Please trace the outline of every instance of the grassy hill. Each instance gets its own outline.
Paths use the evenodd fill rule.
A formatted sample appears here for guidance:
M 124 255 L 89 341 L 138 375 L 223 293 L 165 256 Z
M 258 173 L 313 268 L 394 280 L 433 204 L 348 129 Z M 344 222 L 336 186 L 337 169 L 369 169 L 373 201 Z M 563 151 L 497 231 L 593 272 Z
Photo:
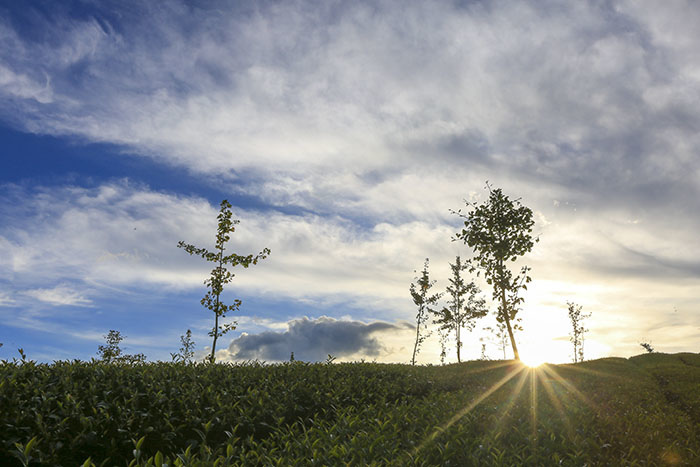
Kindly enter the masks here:
M 53 364 L 0 364 L 0 465 L 191 465 L 585 465 L 700 465 L 700 354 L 646 354 L 628 359 L 608 358 L 572 365 L 547 365 L 533 370 L 511 361 L 481 361 L 443 366 L 416 367 L 365 363 L 339 364 L 311 364 L 295 362 L 278 365 L 188 365 L 164 363 L 137 365 L 112 365 L 96 362 L 57 362 Z

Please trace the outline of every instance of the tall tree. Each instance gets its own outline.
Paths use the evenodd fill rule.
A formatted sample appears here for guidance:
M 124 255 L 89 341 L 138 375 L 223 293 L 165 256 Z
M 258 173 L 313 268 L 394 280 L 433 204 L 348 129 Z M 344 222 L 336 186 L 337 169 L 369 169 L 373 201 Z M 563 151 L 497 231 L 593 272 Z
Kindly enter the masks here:
M 220 325 L 218 320 L 225 318 L 227 313 L 238 311 L 242 303 L 240 299 L 235 299 L 232 304 L 226 305 L 220 300 L 225 284 L 230 283 L 235 275 L 228 270 L 226 266 L 234 267 L 240 265 L 246 268 L 271 254 L 269 248 L 265 248 L 255 256 L 251 255 L 244 256 L 233 253 L 225 255 L 226 244 L 230 239 L 230 234 L 235 231 L 235 227 L 241 221 L 232 219 L 231 204 L 226 200 L 222 200 L 220 207 L 220 211 L 217 217 L 218 223 L 215 248 L 212 253 L 205 248 L 199 248 L 193 245 L 180 241 L 177 246 L 184 249 L 188 254 L 200 256 L 207 261 L 215 263 L 209 278 L 203 282 L 208 289 L 201 301 L 202 305 L 213 312 L 215 316 L 214 326 L 209 334 L 213 339 L 211 352 L 209 359 L 210 363 L 215 363 L 215 354 L 217 339 L 229 331 L 235 329 L 237 322 Z
M 429 291 L 436 281 L 431 281 L 429 277 L 429 259 L 426 258 L 420 277 L 415 277 L 416 283 L 410 283 L 410 292 L 414 303 L 418 308 L 416 316 L 416 338 L 412 355 L 411 364 L 415 365 L 416 361 L 416 357 L 420 349 L 420 346 L 429 335 L 424 329 L 430 314 L 434 313 L 433 307 L 436 305 L 442 294 L 438 293 L 430 295 Z
M 479 205 L 465 201 L 468 207 L 473 208 L 468 214 L 462 214 L 461 210 L 454 212 L 464 219 L 464 228 L 456 234 L 455 240 L 461 240 L 474 250 L 474 255 L 469 261 L 471 271 L 483 272 L 488 284 L 493 287 L 493 298 L 498 304 L 497 321 L 505 323 L 511 343 L 515 359 L 520 359 L 513 331 L 519 304 L 524 300 L 518 295 L 521 289 L 527 289 L 527 284 L 532 280 L 528 274 L 530 268 L 524 265 L 518 274 L 514 274 L 508 267 L 507 263 L 515 261 L 529 251 L 539 239 L 531 237 L 534 223 L 532 211 L 521 204 L 519 199 L 512 200 L 499 189 L 493 189 L 487 182 L 486 187 L 489 192 L 489 200 Z
M 584 335 L 589 330 L 585 328 L 583 321 L 590 317 L 591 313 L 582 313 L 582 307 L 573 302 L 567 302 L 568 310 L 568 315 L 572 325 L 572 330 L 570 334 L 570 340 L 573 346 L 573 351 L 574 363 L 584 360 Z
M 435 321 L 441 331 L 446 331 L 447 334 L 454 333 L 456 345 L 457 359 L 461 363 L 461 349 L 462 345 L 461 334 L 462 328 L 470 332 L 474 329 L 476 319 L 483 317 L 488 313 L 485 300 L 477 295 L 482 292 L 473 281 L 465 283 L 461 273 L 470 266 L 462 262 L 460 256 L 456 256 L 455 263 L 450 263 L 452 274 L 446 292 L 449 297 L 447 306 L 435 312 L 436 317 Z

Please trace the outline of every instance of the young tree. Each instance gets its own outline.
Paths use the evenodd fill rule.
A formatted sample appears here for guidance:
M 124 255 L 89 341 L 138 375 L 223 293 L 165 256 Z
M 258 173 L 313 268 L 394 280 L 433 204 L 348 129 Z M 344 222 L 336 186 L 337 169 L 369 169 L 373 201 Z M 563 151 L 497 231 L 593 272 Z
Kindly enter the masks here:
M 195 342 L 192 339 L 192 334 L 190 329 L 188 329 L 185 335 L 180 335 L 181 346 L 177 353 L 171 353 L 172 361 L 177 362 L 187 363 L 191 361 L 194 355 Z
M 508 335 L 506 331 L 505 323 L 501 322 L 497 322 L 497 324 L 495 328 L 489 326 L 484 328 L 484 332 L 485 331 L 492 333 L 495 338 L 496 343 L 501 350 L 503 354 L 503 359 L 506 360 L 506 352 Z
M 569 336 L 574 349 L 573 355 L 574 357 L 574 363 L 584 361 L 584 335 L 589 330 L 585 328 L 583 321 L 591 316 L 591 313 L 586 314 L 582 312 L 582 306 L 578 305 L 573 302 L 567 302 L 569 319 L 570 319 L 572 326 L 572 331 Z
M 218 223 L 215 248 L 214 252 L 180 241 L 177 246 L 191 255 L 200 256 L 207 261 L 212 262 L 216 265 L 212 270 L 208 279 L 203 282 L 208 288 L 207 292 L 201 301 L 202 305 L 213 312 L 215 316 L 214 325 L 209 334 L 213 339 L 211 353 L 208 359 L 211 363 L 215 363 L 215 354 L 217 339 L 229 331 L 235 329 L 237 322 L 219 325 L 219 320 L 225 318 L 227 313 L 238 311 L 242 303 L 240 299 L 235 299 L 232 304 L 226 305 L 220 300 L 225 284 L 230 283 L 235 275 L 227 270 L 227 265 L 234 267 L 240 265 L 246 268 L 271 254 L 269 248 L 265 248 L 255 256 L 251 255 L 244 256 L 233 253 L 225 256 L 226 244 L 230 239 L 230 234 L 235 231 L 235 226 L 241 221 L 232 219 L 231 204 L 226 200 L 222 200 L 220 207 L 220 211 L 217 217 Z
M 98 346 L 98 352 L 100 359 L 106 363 L 123 363 L 132 364 L 145 362 L 146 358 L 143 353 L 133 354 L 122 354 L 122 350 L 120 346 L 121 341 L 126 337 L 122 336 L 120 332 L 115 330 L 110 330 L 108 334 L 104 336 L 106 340 L 106 345 L 102 345 Z
M 416 283 L 410 283 L 410 291 L 414 304 L 419 308 L 416 317 L 416 338 L 412 355 L 411 364 L 415 366 L 416 360 L 416 356 L 419 351 L 420 346 L 429 335 L 424 332 L 421 336 L 422 328 L 428 319 L 429 315 L 435 311 L 431 307 L 435 306 L 442 294 L 438 293 L 429 296 L 429 291 L 436 281 L 430 281 L 428 269 L 429 264 L 429 260 L 427 257 L 420 277 L 416 277 Z
M 512 346 L 515 359 L 520 359 L 513 331 L 519 303 L 524 299 L 518 296 L 520 289 L 525 290 L 531 279 L 528 273 L 531 269 L 524 265 L 518 274 L 514 274 L 507 266 L 508 262 L 516 261 L 519 257 L 530 251 L 538 239 L 531 236 L 534 223 L 532 210 L 520 204 L 520 199 L 512 200 L 499 189 L 493 189 L 487 182 L 486 187 L 489 191 L 489 200 L 481 205 L 464 201 L 473 211 L 463 215 L 460 211 L 454 212 L 464 219 L 464 228 L 456 234 L 455 240 L 461 240 L 474 250 L 475 256 L 469 260 L 470 271 L 483 271 L 488 284 L 493 287 L 493 299 L 499 303 L 497 315 L 497 321 L 505 323 Z
M 450 298 L 447 302 L 448 306 L 434 312 L 436 316 L 435 322 L 441 331 L 445 331 L 447 334 L 454 333 L 455 337 L 458 362 L 461 362 L 461 349 L 462 345 L 461 330 L 465 327 L 470 333 L 474 328 L 476 319 L 483 317 L 488 313 L 485 300 L 479 297 L 480 290 L 473 281 L 467 284 L 462 277 L 462 271 L 468 268 L 468 264 L 461 263 L 461 256 L 457 256 L 454 264 L 449 263 L 452 271 L 452 277 L 446 290 L 447 294 Z
M 110 330 L 108 334 L 104 336 L 107 345 L 102 345 L 98 346 L 98 353 L 102 361 L 109 363 L 117 359 L 121 356 L 122 351 L 119 345 L 124 338 L 119 331 L 114 330 Z
M 488 360 L 488 357 L 486 351 L 486 343 L 483 342 L 483 339 L 480 339 L 481 343 L 481 351 L 480 360 Z

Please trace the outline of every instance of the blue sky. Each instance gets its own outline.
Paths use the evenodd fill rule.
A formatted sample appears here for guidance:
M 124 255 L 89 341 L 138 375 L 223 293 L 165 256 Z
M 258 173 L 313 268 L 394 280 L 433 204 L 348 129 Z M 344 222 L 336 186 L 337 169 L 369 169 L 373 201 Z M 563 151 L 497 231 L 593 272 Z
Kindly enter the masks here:
M 566 301 L 575 301 L 591 314 L 586 350 L 590 357 L 639 354 L 641 341 L 651 341 L 660 352 L 696 351 L 700 345 L 700 216 L 700 8 L 692 2 L 524 2 L 189 2 L 21 2 L 0 1 L 0 341 L 0 358 L 12 358 L 20 346 L 36 360 L 91 358 L 111 328 L 126 334 L 125 351 L 145 353 L 151 360 L 168 359 L 185 331 L 192 328 L 199 353 L 205 354 L 212 317 L 199 304 L 209 267 L 176 247 L 178 240 L 211 247 L 219 201 L 228 198 L 241 222 L 231 242 L 236 253 L 253 253 L 269 246 L 272 256 L 254 267 L 238 272 L 224 299 L 243 299 L 238 328 L 219 344 L 220 360 L 301 358 L 316 361 L 331 353 L 342 360 L 410 361 L 415 313 L 407 288 L 427 256 L 438 288 L 444 288 L 454 255 L 470 256 L 466 246 L 449 241 L 461 223 L 450 211 L 484 199 L 486 179 L 534 210 L 539 242 L 524 262 L 532 267 L 533 282 L 522 309 L 521 351 L 557 362 L 570 359 Z M 483 340 L 494 359 L 500 351 L 482 327 L 494 324 L 491 316 L 465 337 L 465 357 L 478 358 Z M 439 346 L 433 335 L 419 357 L 421 363 L 438 362 Z

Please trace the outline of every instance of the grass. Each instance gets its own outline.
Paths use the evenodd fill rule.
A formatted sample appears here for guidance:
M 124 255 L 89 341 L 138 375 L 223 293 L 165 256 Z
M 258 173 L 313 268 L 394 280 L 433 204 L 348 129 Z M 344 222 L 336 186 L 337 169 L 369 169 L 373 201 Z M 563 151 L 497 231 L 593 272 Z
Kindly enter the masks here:
M 0 465 L 18 465 L 472 465 L 700 465 L 700 354 L 673 354 L 646 354 L 628 359 L 608 358 L 571 365 L 546 365 L 533 370 L 512 361 L 481 361 L 442 366 L 418 367 L 364 363 L 312 364 L 297 362 L 275 365 L 190 365 L 163 363 L 136 365 L 106 364 L 97 362 L 7 363 L 0 365 L 0 414 Z

